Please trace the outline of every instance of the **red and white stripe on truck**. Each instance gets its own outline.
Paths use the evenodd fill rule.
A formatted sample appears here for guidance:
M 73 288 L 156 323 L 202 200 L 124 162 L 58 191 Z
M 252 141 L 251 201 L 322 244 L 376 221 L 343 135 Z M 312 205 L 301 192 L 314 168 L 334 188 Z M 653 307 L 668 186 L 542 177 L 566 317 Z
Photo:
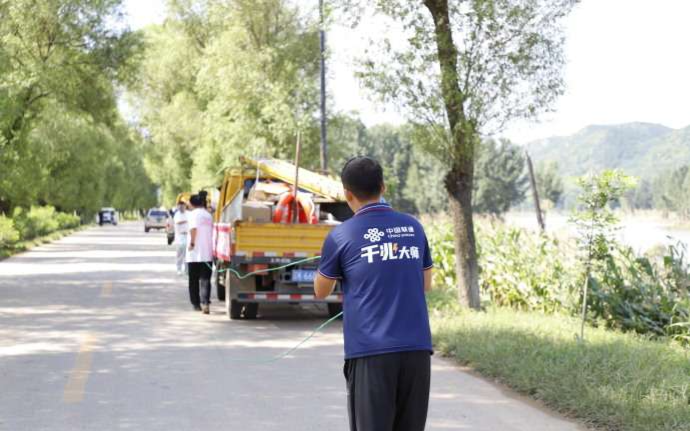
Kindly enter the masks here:
M 342 302 L 342 294 L 337 294 L 331 295 L 322 300 L 314 298 L 314 295 L 306 294 L 290 294 L 268 293 L 238 293 L 238 299 L 242 301 L 263 302 L 299 302 L 306 303 L 313 302 L 318 303 L 327 302 L 338 303 Z

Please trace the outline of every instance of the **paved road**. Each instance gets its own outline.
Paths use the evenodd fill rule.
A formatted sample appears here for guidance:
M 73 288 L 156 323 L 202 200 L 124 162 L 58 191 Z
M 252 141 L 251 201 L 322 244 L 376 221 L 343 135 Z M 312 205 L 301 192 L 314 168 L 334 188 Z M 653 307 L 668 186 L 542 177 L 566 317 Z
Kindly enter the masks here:
M 335 325 L 288 358 L 276 363 L 254 363 L 253 358 L 267 358 L 295 344 L 327 316 L 322 309 L 282 307 L 263 310 L 263 319 L 249 322 L 226 320 L 220 304 L 214 303 L 210 317 L 192 311 L 187 299 L 185 280 L 174 275 L 173 250 L 165 245 L 162 233 L 144 234 L 142 225 L 132 223 L 113 227 L 93 228 L 0 263 L 0 430 L 16 431 L 57 430 L 146 430 L 343 431 L 347 429 L 344 384 L 342 374 L 342 338 L 340 325 Z M 448 362 L 435 357 L 433 364 L 433 388 L 428 430 L 487 430 L 571 431 L 579 428 L 456 368 Z

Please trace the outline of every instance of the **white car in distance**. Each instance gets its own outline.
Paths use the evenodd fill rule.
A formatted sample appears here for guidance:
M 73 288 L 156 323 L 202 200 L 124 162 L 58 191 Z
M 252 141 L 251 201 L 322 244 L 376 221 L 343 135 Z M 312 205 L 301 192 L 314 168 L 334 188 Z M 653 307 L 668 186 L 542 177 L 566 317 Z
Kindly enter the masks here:
M 148 233 L 152 229 L 162 230 L 166 228 L 166 221 L 168 217 L 168 211 L 161 209 L 155 209 L 151 208 L 147 213 L 145 220 L 145 232 Z

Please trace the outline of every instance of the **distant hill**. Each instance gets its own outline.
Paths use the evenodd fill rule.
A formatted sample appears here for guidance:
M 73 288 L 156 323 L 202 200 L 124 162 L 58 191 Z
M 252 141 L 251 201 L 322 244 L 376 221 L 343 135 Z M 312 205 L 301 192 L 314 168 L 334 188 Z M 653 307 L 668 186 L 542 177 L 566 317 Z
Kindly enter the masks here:
M 556 161 L 562 173 L 566 178 L 584 175 L 591 169 L 596 172 L 606 168 L 620 168 L 628 174 L 647 179 L 652 179 L 661 173 L 690 163 L 690 127 L 678 130 L 669 128 L 662 125 L 646 123 L 628 123 L 626 124 L 605 126 L 601 125 L 589 126 L 570 136 L 549 138 L 528 143 L 527 147 L 535 163 L 546 161 Z

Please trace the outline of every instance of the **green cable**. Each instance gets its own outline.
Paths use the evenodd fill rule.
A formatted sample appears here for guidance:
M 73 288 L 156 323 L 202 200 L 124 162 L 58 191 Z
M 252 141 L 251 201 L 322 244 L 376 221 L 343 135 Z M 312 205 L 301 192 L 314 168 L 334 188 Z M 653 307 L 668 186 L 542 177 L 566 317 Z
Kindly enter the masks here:
M 306 337 L 293 347 L 282 353 L 269 358 L 255 359 L 228 359 L 232 362 L 273 363 L 288 356 L 336 320 L 343 316 L 343 312 L 341 312 L 327 320 L 316 328 Z M 259 270 L 243 274 L 231 268 L 216 270 L 220 273 L 227 271 L 229 271 L 234 274 L 240 279 L 244 279 L 257 274 L 271 272 L 300 264 L 320 259 L 322 256 L 314 256 L 289 263 L 281 266 Z M 206 263 L 209 268 L 213 269 L 212 265 Z
M 249 362 L 261 364 L 272 363 L 285 358 L 298 349 L 317 334 L 343 315 L 342 311 L 326 321 L 313 330 L 311 333 L 297 344 L 284 352 L 272 357 L 253 359 L 228 359 L 232 362 Z
M 240 279 L 245 279 L 251 276 L 264 273 L 275 271 L 303 263 L 312 261 L 317 260 L 321 258 L 321 256 L 314 256 L 289 263 L 281 266 L 259 270 L 243 274 L 236 270 L 232 268 L 223 269 L 219 269 L 216 271 L 220 273 L 228 271 L 236 275 Z M 209 268 L 214 269 L 210 264 L 206 263 Z

